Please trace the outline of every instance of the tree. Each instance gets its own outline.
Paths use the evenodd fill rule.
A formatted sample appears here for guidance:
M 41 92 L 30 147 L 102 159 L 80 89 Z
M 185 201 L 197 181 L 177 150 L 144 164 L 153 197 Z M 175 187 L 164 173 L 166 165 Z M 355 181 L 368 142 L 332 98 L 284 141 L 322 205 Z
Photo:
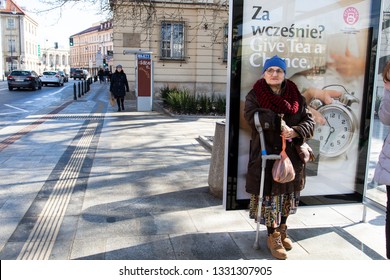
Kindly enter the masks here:
M 65 6 L 70 5 L 78 8 L 82 5 L 86 8 L 98 5 L 101 13 L 109 19 L 113 19 L 116 25 L 123 25 L 130 20 L 133 24 L 132 29 L 140 29 L 148 33 L 158 21 L 158 16 L 156 13 L 156 5 L 166 5 L 170 7 L 175 6 L 175 11 L 163 16 L 167 17 L 171 20 L 180 19 L 184 5 L 189 5 L 188 0 L 178 0 L 174 2 L 162 0 L 39 0 L 46 7 L 42 12 L 58 9 L 61 11 Z M 213 44 L 217 42 L 217 38 L 223 31 L 216 23 L 220 17 L 220 13 L 228 13 L 229 0 L 219 0 L 209 1 L 199 1 L 193 4 L 203 5 L 203 14 L 202 19 L 197 25 L 187 27 L 190 29 L 198 29 L 202 28 L 208 31 L 210 38 L 210 43 Z M 212 17 L 205 15 L 212 13 Z

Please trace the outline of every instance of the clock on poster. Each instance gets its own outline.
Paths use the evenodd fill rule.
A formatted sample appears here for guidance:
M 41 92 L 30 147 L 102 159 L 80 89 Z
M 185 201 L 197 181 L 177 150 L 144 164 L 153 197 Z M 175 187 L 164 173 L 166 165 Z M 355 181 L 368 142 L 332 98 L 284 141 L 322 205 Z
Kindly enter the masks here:
M 323 104 L 320 100 L 316 99 L 311 102 L 310 106 L 317 110 L 323 116 L 326 121 L 324 125 L 316 125 L 313 139 L 314 138 L 320 142 L 320 155 L 326 157 L 333 158 L 345 154 L 345 152 L 349 150 L 355 136 L 355 132 L 357 127 L 357 119 L 351 108 L 352 103 L 359 103 L 359 99 L 352 94 L 354 93 L 349 93 L 343 85 L 327 85 L 323 89 L 330 87 L 341 87 L 343 93 L 341 97 L 335 100 L 330 104 Z

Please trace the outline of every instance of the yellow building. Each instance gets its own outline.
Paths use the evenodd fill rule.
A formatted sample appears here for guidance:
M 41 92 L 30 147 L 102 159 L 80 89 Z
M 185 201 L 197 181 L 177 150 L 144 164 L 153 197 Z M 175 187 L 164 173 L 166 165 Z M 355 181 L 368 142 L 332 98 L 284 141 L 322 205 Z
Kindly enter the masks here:
M 70 45 L 70 64 L 71 68 L 80 68 L 88 70 L 91 75 L 96 75 L 100 67 L 112 69 L 113 63 L 112 53 L 113 51 L 113 44 L 112 39 L 113 35 L 112 22 L 107 20 L 106 22 L 98 23 L 89 28 L 71 36 L 69 39 Z
M 39 66 L 38 49 L 38 38 L 37 33 L 38 27 L 38 23 L 26 13 L 15 3 L 11 0 L 2 0 L 0 4 L 0 26 L 1 38 L 0 47 L 1 55 L 0 72 L 3 77 L 7 75 L 12 69 L 29 69 L 37 71 Z
M 228 15 L 228 1 L 220 0 L 208 0 L 164 1 L 132 2 L 114 1 L 110 0 L 113 14 L 114 35 L 113 39 L 115 64 L 122 64 L 127 75 L 131 87 L 134 88 L 135 82 L 135 55 L 123 54 L 125 50 L 139 50 L 152 52 L 152 60 L 154 64 L 154 91 L 157 95 L 160 89 L 166 86 L 189 90 L 195 93 L 213 93 L 225 95 L 227 78 Z

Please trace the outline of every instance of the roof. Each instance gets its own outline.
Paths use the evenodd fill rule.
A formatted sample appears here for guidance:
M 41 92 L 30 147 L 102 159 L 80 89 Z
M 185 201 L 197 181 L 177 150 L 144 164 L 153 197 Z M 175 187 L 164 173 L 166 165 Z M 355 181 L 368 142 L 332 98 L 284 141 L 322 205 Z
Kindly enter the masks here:
M 6 1 L 6 5 L 5 9 L 0 9 L 0 13 L 5 14 L 26 15 L 25 14 L 25 13 L 16 3 L 11 0 L 7 0 L 9 1 Z
M 89 33 L 94 31 L 98 31 L 100 30 L 100 26 L 98 24 L 97 26 L 93 26 L 86 29 L 80 32 L 70 36 L 70 37 L 74 37 L 75 36 L 84 34 Z
M 108 20 L 110 21 L 102 22 L 99 24 L 95 24 L 95 25 L 84 30 L 75 34 L 74 34 L 69 37 L 74 37 L 80 35 L 92 32 L 105 30 L 112 29 L 112 21 Z M 111 23 L 107 25 L 107 26 L 104 24 L 109 23 Z

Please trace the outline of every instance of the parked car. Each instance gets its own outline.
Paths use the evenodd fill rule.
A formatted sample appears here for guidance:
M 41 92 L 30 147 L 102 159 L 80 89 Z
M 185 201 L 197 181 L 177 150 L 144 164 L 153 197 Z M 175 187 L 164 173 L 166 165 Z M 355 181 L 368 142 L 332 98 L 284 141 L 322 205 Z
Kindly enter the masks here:
M 8 87 L 11 92 L 14 88 L 20 89 L 21 88 L 28 88 L 32 90 L 40 89 L 42 88 L 42 84 L 41 80 L 39 76 L 35 71 L 31 70 L 13 70 L 7 77 Z
M 81 69 L 76 69 L 73 74 L 73 79 L 75 80 L 77 79 L 82 80 L 80 79 L 86 80 L 89 76 L 89 74 L 87 70 Z
M 74 73 L 76 69 L 79 69 L 77 68 L 70 68 L 70 78 L 73 78 Z
M 61 75 L 63 78 L 64 82 L 68 82 L 68 78 L 69 80 L 68 75 L 69 74 L 67 74 L 63 71 L 59 71 Z
M 47 86 L 49 84 L 54 84 L 58 86 L 63 86 L 64 82 L 64 79 L 59 71 L 44 71 L 41 77 L 42 84 Z

